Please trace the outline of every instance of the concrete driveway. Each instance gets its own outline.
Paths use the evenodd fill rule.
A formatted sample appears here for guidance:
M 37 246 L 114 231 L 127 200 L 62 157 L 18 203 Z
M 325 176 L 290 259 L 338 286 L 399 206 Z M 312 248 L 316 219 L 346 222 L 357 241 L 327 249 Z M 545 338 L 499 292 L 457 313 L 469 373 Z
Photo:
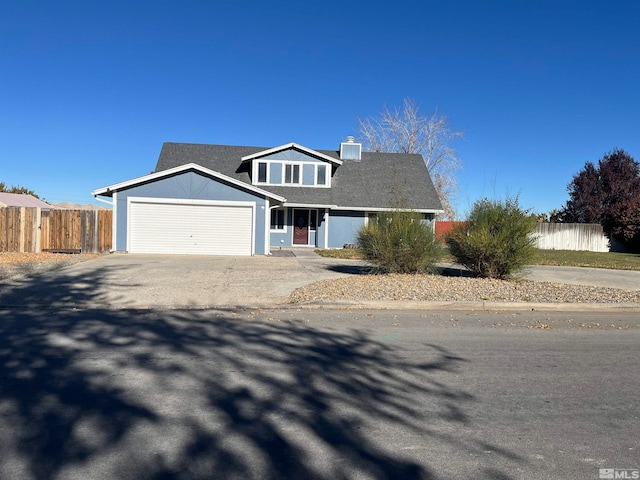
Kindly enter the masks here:
M 235 257 L 176 255 L 146 255 L 118 254 L 108 255 L 47 272 L 39 276 L 16 281 L 0 290 L 0 305 L 28 307 L 81 307 L 94 306 L 118 308 L 141 307 L 176 307 L 245 306 L 257 307 L 285 303 L 294 289 L 320 280 L 339 277 L 362 269 L 362 262 L 346 260 L 326 259 L 309 250 L 297 251 L 295 255 L 289 251 L 278 252 L 273 256 Z
M 296 249 L 294 253 L 290 251 L 276 251 L 273 256 L 236 257 L 176 255 L 148 255 L 114 254 L 75 264 L 34 277 L 16 281 L 0 289 L 0 306 L 41 307 L 77 307 L 144 308 L 148 307 L 197 308 L 228 306 L 255 307 L 270 307 L 287 302 L 290 294 L 294 289 L 318 281 L 362 272 L 367 269 L 363 261 L 325 258 L 314 253 L 312 249 Z M 530 280 L 640 290 L 640 272 L 571 267 L 530 266 L 522 277 Z

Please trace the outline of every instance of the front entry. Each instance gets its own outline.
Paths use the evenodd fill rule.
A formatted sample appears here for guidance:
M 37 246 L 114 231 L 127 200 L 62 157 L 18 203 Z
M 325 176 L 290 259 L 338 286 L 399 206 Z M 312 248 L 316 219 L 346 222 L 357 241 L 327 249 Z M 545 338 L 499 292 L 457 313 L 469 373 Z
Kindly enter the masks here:
M 294 221 L 293 244 L 296 245 L 309 245 L 309 210 L 303 210 L 295 209 L 293 221 Z

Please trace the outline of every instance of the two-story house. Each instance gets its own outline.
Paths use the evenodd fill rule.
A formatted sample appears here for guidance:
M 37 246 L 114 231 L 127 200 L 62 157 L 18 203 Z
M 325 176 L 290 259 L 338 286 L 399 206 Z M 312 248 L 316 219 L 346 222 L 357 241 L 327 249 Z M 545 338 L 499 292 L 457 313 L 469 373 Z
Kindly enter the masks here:
M 113 206 L 113 250 L 135 253 L 159 253 L 225 255 L 269 254 L 271 249 L 283 246 L 305 246 L 323 248 L 340 248 L 355 241 L 358 229 L 375 213 L 399 207 L 398 201 L 423 215 L 424 221 L 432 222 L 443 210 L 421 155 L 362 152 L 362 146 L 350 137 L 336 150 L 315 150 L 293 143 L 273 148 L 200 144 L 164 143 L 155 171 L 148 175 L 98 189 L 92 192 L 94 196 L 111 197 Z

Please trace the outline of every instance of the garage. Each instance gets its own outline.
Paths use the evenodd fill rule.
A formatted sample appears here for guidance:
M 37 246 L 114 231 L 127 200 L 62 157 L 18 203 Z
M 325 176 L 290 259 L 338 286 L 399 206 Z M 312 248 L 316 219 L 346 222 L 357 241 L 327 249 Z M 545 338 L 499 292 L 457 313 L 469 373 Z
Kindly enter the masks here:
M 255 202 L 245 202 L 163 199 L 135 198 L 129 197 L 128 202 L 128 252 L 133 253 L 165 254 L 222 255 L 248 256 L 254 254 L 253 233 Z

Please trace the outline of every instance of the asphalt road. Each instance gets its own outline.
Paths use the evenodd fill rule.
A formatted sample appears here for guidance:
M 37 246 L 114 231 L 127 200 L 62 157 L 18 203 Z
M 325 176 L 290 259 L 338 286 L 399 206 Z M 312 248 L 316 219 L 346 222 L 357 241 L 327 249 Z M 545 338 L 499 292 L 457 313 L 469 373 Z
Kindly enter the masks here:
M 252 310 L 0 309 L 0 478 L 5 479 L 447 479 L 598 479 L 598 468 L 639 468 L 640 409 L 638 396 L 640 319 L 636 313 L 492 313 L 332 310 Z

